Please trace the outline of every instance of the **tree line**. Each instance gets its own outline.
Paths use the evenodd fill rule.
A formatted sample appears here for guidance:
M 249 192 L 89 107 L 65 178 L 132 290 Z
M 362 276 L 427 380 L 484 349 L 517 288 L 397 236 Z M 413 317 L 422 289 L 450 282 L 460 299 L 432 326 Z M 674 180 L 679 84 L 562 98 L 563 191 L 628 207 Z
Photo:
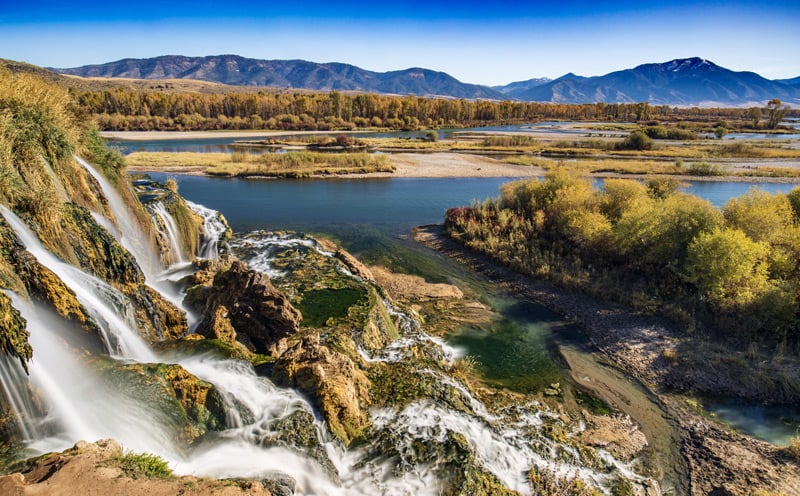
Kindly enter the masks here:
M 403 129 L 479 126 L 492 124 L 551 120 L 641 121 L 654 119 L 661 121 L 693 120 L 712 121 L 720 120 L 750 122 L 754 113 L 748 109 L 681 108 L 643 103 L 560 104 L 529 102 L 473 100 L 368 94 L 346 94 L 334 91 L 326 93 L 296 92 L 212 93 L 177 93 L 120 88 L 104 91 L 88 91 L 72 90 L 81 108 L 96 119 L 102 130 L 201 130 L 224 129 L 343 130 L 369 127 Z
M 450 209 L 446 215 L 446 232 L 456 240 L 524 273 L 549 278 L 569 286 L 629 304 L 640 310 L 664 314 L 687 327 L 717 332 L 741 341 L 769 344 L 779 350 L 800 346 L 800 323 L 798 319 L 800 292 L 800 187 L 787 194 L 770 194 L 754 188 L 742 197 L 731 199 L 721 211 L 703 199 L 677 191 L 678 183 L 673 179 L 658 178 L 645 183 L 623 179 L 607 179 L 599 190 L 589 180 L 557 171 L 543 179 L 523 180 L 502 185 L 500 197 L 470 207 Z

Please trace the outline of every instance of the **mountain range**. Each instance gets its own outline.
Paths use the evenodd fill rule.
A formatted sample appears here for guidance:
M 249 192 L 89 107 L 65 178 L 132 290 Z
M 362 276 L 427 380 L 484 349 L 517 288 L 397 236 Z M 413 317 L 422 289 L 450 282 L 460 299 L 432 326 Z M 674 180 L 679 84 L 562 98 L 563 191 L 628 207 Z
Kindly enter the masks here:
M 145 59 L 125 59 L 100 65 L 91 65 L 68 69 L 50 69 L 58 73 L 88 77 L 110 77 L 142 79 L 191 79 L 209 81 L 232 85 L 260 86 L 278 88 L 293 88 L 326 91 L 355 91 L 394 94 L 414 94 L 422 96 L 443 96 L 472 99 L 503 99 L 504 95 L 488 87 L 463 83 L 445 73 L 420 68 L 416 68 L 380 73 L 341 63 L 318 63 L 301 60 L 260 60 L 231 55 L 196 57 L 174 56 L 169 55 Z
M 58 73 L 86 77 L 150 79 L 193 79 L 233 85 L 305 89 L 323 91 L 337 90 L 492 100 L 512 99 L 516 100 L 561 103 L 630 103 L 639 102 L 684 106 L 740 106 L 761 105 L 774 97 L 790 104 L 800 104 L 800 77 L 781 80 L 769 80 L 753 72 L 738 72 L 727 69 L 701 58 L 676 59 L 668 62 L 646 64 L 600 76 L 584 77 L 570 73 L 556 79 L 538 78 L 492 87 L 464 83 L 445 73 L 421 68 L 416 68 L 380 73 L 341 63 L 318 63 L 301 60 L 260 60 L 231 55 L 191 57 L 169 55 L 144 59 L 125 59 L 110 63 L 52 70 Z

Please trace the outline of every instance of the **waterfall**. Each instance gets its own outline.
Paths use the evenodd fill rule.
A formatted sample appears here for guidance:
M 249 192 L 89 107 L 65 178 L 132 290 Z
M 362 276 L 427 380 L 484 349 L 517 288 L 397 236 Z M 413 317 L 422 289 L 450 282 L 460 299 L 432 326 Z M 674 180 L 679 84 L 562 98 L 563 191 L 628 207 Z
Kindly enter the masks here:
M 88 171 L 100 186 L 118 226 L 121 237 L 119 241 L 136 259 L 145 275 L 147 282 L 158 281 L 158 276 L 163 268 L 156 252 L 149 242 L 149 237 L 140 227 L 138 220 L 125 203 L 121 196 L 106 178 L 86 161 L 76 156 L 75 160 Z
M 168 427 L 168 419 L 145 402 L 137 402 L 126 396 L 126 391 L 102 381 L 98 375 L 80 359 L 80 354 L 70 347 L 58 330 L 64 324 L 59 318 L 8 292 L 14 306 L 26 320 L 31 344 L 35 351 L 29 365 L 31 385 L 41 396 L 45 403 L 46 415 L 37 417 L 36 412 L 25 412 L 38 422 L 37 430 L 27 439 L 28 447 L 40 453 L 68 448 L 79 440 L 95 441 L 99 439 L 111 437 L 125 444 L 128 449 L 143 450 L 158 449 L 161 453 L 172 448 L 174 434 Z
M 9 356 L 3 352 L 0 352 L 0 386 L 12 409 L 18 427 L 25 441 L 36 439 L 41 435 L 35 420 L 38 414 L 37 410 L 27 389 L 27 379 L 25 371 L 17 359 Z
M 181 264 L 186 263 L 182 240 L 176 223 L 174 219 L 162 202 L 156 202 L 148 207 L 160 220 L 160 222 L 156 222 L 155 225 L 160 235 L 167 240 L 168 250 L 165 257 L 165 265 Z
M 76 156 L 76 161 L 88 171 L 99 184 L 113 215 L 116 219 L 118 228 L 110 231 L 122 245 L 133 255 L 145 276 L 146 283 L 179 308 L 185 311 L 191 325 L 196 318 L 182 305 L 183 296 L 172 283 L 172 279 L 177 278 L 175 271 L 179 273 L 187 268 L 185 263 L 165 272 L 159 256 L 154 248 L 149 242 L 149 238 L 141 228 L 138 220 L 125 203 L 121 196 L 108 180 L 86 161 Z M 109 221 L 99 223 L 106 226 Z
M 221 214 L 217 211 L 196 203 L 186 200 L 187 206 L 200 216 L 203 220 L 203 230 L 201 243 L 197 254 L 198 258 L 211 259 L 216 259 L 219 255 L 219 239 L 224 235 L 228 228 L 221 218 Z
M 131 303 L 127 297 L 104 281 L 60 260 L 43 246 L 36 235 L 31 231 L 25 223 L 5 206 L 0 205 L 0 211 L 26 249 L 36 258 L 39 263 L 52 271 L 74 292 L 78 300 L 101 331 L 103 339 L 110 355 L 114 357 L 129 358 L 147 362 L 155 360 L 155 356 L 149 349 L 137 332 Z

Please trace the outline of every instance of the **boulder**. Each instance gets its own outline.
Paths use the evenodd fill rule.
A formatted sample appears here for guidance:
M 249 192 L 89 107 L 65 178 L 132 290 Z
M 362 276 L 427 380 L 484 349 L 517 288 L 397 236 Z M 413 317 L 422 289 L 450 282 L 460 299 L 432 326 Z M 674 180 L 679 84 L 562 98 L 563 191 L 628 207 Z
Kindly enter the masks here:
M 363 264 L 348 252 L 339 247 L 336 251 L 334 256 L 352 273 L 363 280 L 368 281 L 375 281 L 372 272 Z
M 133 301 L 142 332 L 150 342 L 155 342 L 180 338 L 188 332 L 188 324 L 185 312 L 164 298 L 160 293 L 145 285 L 139 285 L 135 291 L 131 291 L 129 295 Z
M 367 418 L 362 411 L 360 403 L 368 401 L 369 381 L 363 372 L 357 369 L 348 357 L 321 344 L 319 334 L 310 334 L 283 353 L 278 359 L 273 368 L 273 378 L 280 385 L 297 388 L 308 396 L 327 421 L 333 433 L 342 439 L 345 443 L 349 443 L 360 430 L 367 425 Z
M 258 353 L 276 355 L 286 348 L 286 338 L 293 335 L 297 332 L 302 317 L 299 311 L 292 306 L 288 298 L 272 285 L 267 275 L 248 268 L 244 262 L 234 261 L 227 269 L 216 273 L 210 286 L 194 287 L 190 293 L 190 303 L 202 310 L 203 317 L 202 322 L 196 331 L 200 334 L 211 338 L 235 338 L 250 350 Z

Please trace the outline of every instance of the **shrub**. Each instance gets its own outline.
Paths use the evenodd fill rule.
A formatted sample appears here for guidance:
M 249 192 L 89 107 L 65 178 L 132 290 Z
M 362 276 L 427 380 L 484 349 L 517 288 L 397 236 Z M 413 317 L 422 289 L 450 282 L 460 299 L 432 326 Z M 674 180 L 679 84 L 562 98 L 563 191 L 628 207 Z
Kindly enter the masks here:
M 795 436 L 790 442 L 788 446 L 786 446 L 783 450 L 784 453 L 795 460 L 795 461 L 800 462 L 800 436 Z
M 173 473 L 167 462 L 158 456 L 147 453 L 128 453 L 115 460 L 125 475 L 134 479 L 142 478 L 159 479 L 165 479 L 173 477 Z
M 426 140 L 430 142 L 434 142 L 438 141 L 438 134 L 436 131 L 430 130 L 426 135 Z
M 701 176 L 718 176 L 723 175 L 724 172 L 722 167 L 719 165 L 706 162 L 696 162 L 690 164 L 686 171 L 686 173 L 690 175 Z
M 652 149 L 652 139 L 644 132 L 640 130 L 637 130 L 630 133 L 622 142 L 618 144 L 618 149 L 623 150 L 648 150 Z

